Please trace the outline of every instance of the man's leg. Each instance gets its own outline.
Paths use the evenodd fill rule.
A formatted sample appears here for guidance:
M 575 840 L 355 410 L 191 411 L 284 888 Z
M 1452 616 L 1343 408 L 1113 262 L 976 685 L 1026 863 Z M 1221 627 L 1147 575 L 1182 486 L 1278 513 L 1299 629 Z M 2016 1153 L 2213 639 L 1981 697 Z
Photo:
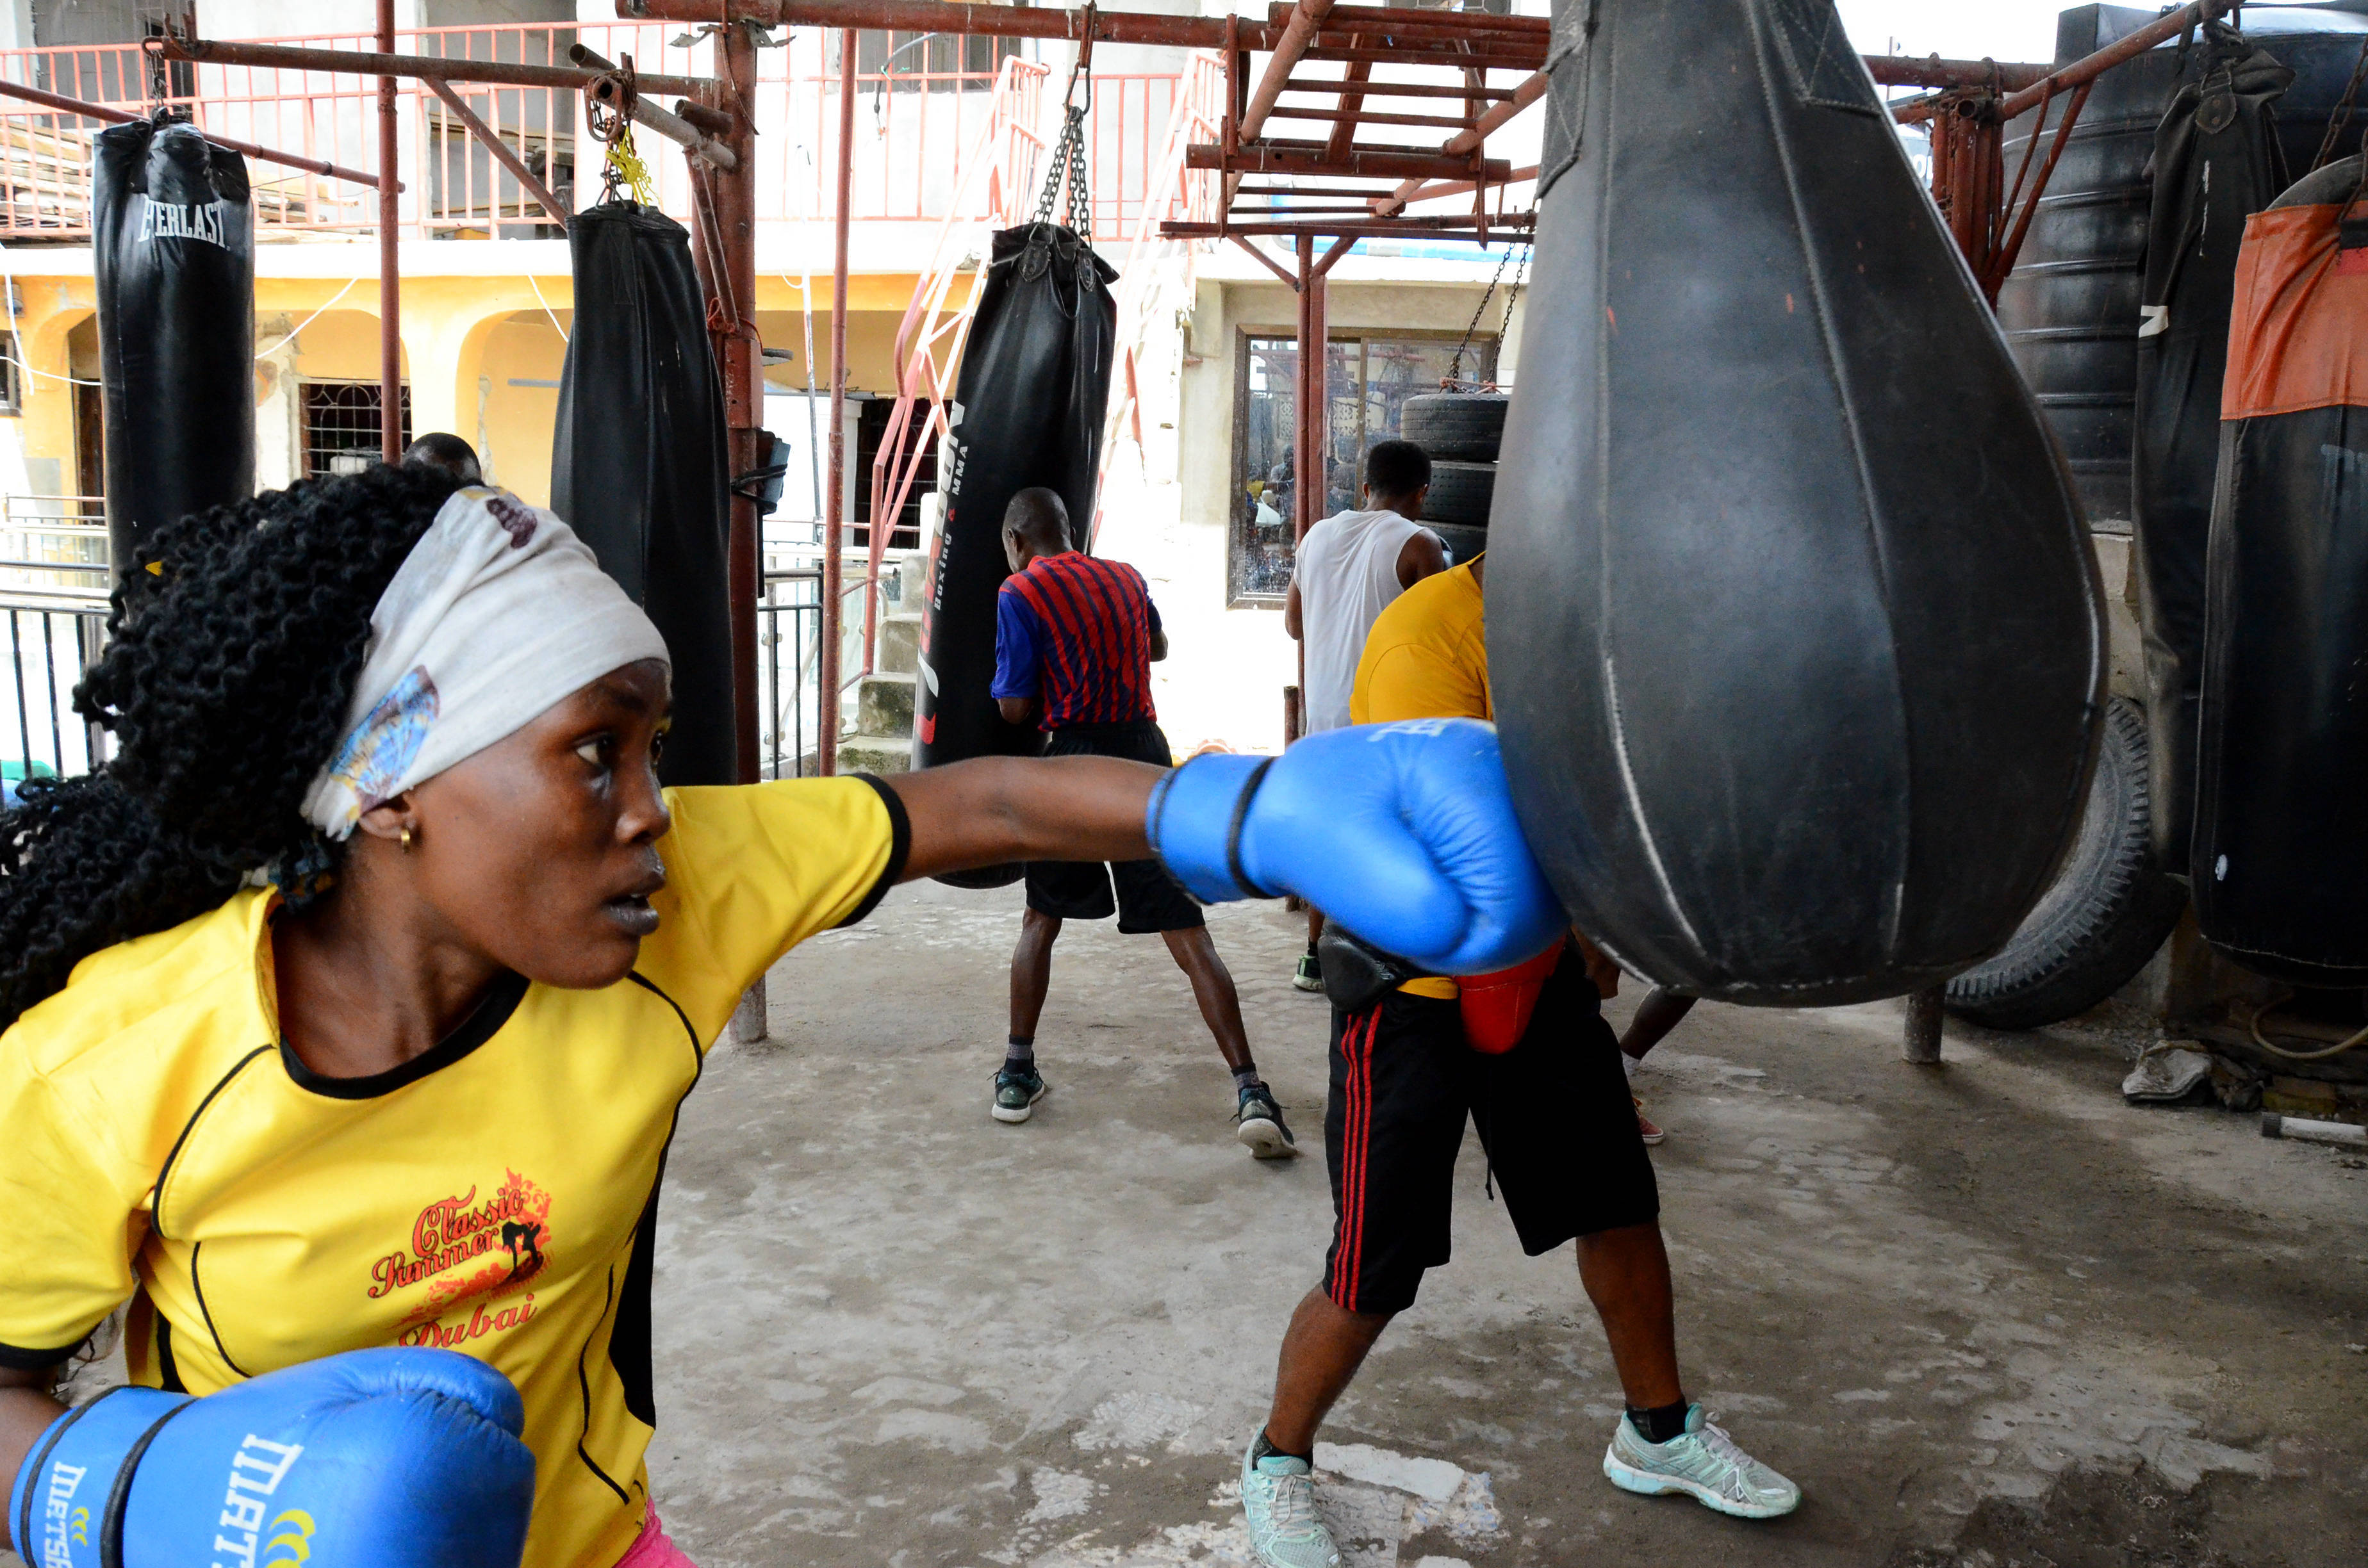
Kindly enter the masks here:
M 1253 1551 L 1263 1568 L 1341 1568 L 1338 1546 L 1315 1512 L 1311 1477 L 1315 1433 L 1392 1317 L 1414 1300 L 1424 1270 L 1448 1261 L 1453 1173 L 1466 1118 L 1467 1078 L 1459 1015 L 1452 1001 L 1395 994 L 1362 1015 L 1334 1013 L 1326 1149 L 1336 1221 L 1322 1287 L 1298 1303 L 1284 1338 L 1269 1419 L 1242 1458 L 1242 1496 Z
M 1161 936 L 1178 965 L 1189 978 L 1202 1017 L 1229 1069 L 1237 1075 L 1247 1073 L 1255 1079 L 1256 1068 L 1247 1039 L 1236 986 L 1204 925 L 1191 928 L 1162 931 Z
M 1320 992 L 1324 989 L 1317 948 L 1325 919 L 1321 911 L 1310 904 L 1307 908 L 1307 945 L 1304 954 L 1299 959 L 1293 978 L 1294 988 L 1305 992 Z
M 1322 1288 L 1310 1290 L 1294 1310 L 1281 1349 L 1275 1391 L 1263 1436 L 1273 1451 L 1303 1458 L 1312 1458 L 1316 1431 L 1340 1395 L 1346 1391 L 1393 1314 L 1352 1312 L 1336 1304 Z
M 1627 1226 L 1579 1237 L 1577 1249 L 1580 1278 L 1603 1326 L 1629 1408 L 1644 1412 L 1685 1404 L 1675 1350 L 1672 1282 L 1661 1232 L 1656 1222 Z
M 1009 1031 L 1005 1062 L 996 1074 L 992 1111 L 995 1119 L 1014 1124 L 1027 1121 L 1046 1088 L 1034 1062 L 1033 1040 L 1049 988 L 1051 954 L 1064 921 L 1031 906 L 1024 912 L 1020 935 L 1011 960 Z
M 1259 1159 L 1289 1158 L 1298 1153 L 1295 1140 L 1273 1095 L 1259 1074 L 1247 1044 L 1235 983 L 1195 909 L 1189 911 L 1195 924 L 1160 932 L 1168 949 L 1191 983 L 1201 1015 L 1234 1077 L 1237 1102 L 1236 1138 Z
M 1617 1040 L 1601 1015 L 1595 986 L 1568 957 L 1546 985 L 1521 1044 L 1504 1055 L 1480 1058 L 1473 1105 L 1500 1193 L 1527 1253 L 1537 1256 L 1576 1237 L 1581 1282 L 1603 1325 L 1627 1403 L 1604 1457 L 1606 1477 L 1631 1493 L 1689 1494 L 1717 1511 L 1742 1517 L 1770 1518 L 1797 1506 L 1799 1489 L 1741 1449 L 1686 1398 L 1675 1350 L 1671 1276 L 1659 1226 L 1656 1184 L 1621 1070 Z
M 1685 1018 L 1695 1005 L 1696 998 L 1656 987 L 1645 997 L 1620 1040 L 1623 1070 L 1633 1075 L 1634 1067 Z M 1644 1114 L 1643 1102 L 1633 1096 L 1642 1137 L 1649 1146 L 1663 1142 L 1666 1133 Z

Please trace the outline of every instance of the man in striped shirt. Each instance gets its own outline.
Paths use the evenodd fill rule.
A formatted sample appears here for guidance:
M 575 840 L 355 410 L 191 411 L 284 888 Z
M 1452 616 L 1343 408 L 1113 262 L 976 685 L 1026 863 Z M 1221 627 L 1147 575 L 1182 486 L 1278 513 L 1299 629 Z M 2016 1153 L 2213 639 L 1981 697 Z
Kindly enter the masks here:
M 1110 756 L 1167 767 L 1174 762 L 1151 698 L 1149 665 L 1167 654 L 1167 640 L 1143 575 L 1131 565 L 1095 559 L 1071 548 L 1066 507 L 1055 491 L 1036 487 L 1016 494 L 1006 513 L 1003 537 L 1011 572 L 998 598 L 996 671 L 992 691 L 1008 723 L 1033 723 L 1048 733 L 1046 756 Z M 1247 1044 L 1235 987 L 1206 929 L 1200 907 L 1156 860 L 1104 865 L 1094 862 L 1034 862 L 1026 869 L 1027 908 L 1011 970 L 1010 1032 L 1006 1062 L 996 1075 L 993 1114 L 998 1121 L 1025 1122 L 1046 1090 L 1034 1061 L 1034 1037 L 1049 986 L 1051 951 L 1065 919 L 1104 919 L 1116 913 L 1121 934 L 1158 933 L 1190 982 L 1201 1011 L 1236 1083 L 1238 1138 L 1259 1158 L 1285 1157 L 1298 1153 L 1279 1106 L 1258 1074 Z

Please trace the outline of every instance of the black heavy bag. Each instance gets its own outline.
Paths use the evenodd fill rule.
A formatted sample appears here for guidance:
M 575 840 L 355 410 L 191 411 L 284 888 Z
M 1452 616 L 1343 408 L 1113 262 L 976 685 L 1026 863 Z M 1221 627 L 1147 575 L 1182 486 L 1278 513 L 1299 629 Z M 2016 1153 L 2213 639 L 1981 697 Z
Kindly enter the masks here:
M 120 569 L 131 568 L 139 546 L 159 526 L 217 505 L 244 501 L 255 494 L 254 243 L 249 182 L 240 155 L 211 144 L 187 123 L 155 120 L 113 126 L 95 137 L 92 205 L 97 312 L 105 409 L 106 502 L 113 559 Z
M 552 507 L 593 550 L 603 566 L 648 613 L 668 644 L 673 665 L 674 723 L 658 772 L 668 786 L 737 783 L 727 566 L 729 512 L 728 469 L 722 388 L 707 331 L 706 312 L 685 229 L 655 209 L 618 200 L 577 213 L 568 227 L 576 301 L 559 394 L 552 482 Z
M 1579 928 L 1651 982 L 1727 1001 L 1793 1006 L 1848 1003 L 1930 986 L 1999 949 L 2046 886 L 2078 821 L 2102 709 L 2102 602 L 2084 527 L 2053 441 L 1827 0 L 1560 0 L 1554 21 L 1551 94 L 1532 298 L 1495 494 L 1486 589 L 1492 681 L 1515 800 L 1531 839 Z
M 2156 133 L 2151 210 L 2138 345 L 2133 512 L 2146 670 L 2151 810 L 2156 850 L 2165 867 L 2182 870 L 2192 822 L 2196 705 L 2201 688 L 2205 614 L 2204 578 L 2236 265 L 2247 218 L 2270 204 L 2289 185 L 2273 107 L 2295 74 L 2222 23 L 2208 23 L 2197 79 L 2180 88 Z
M 2218 950 L 2254 971 L 2292 984 L 2368 986 L 2368 222 L 2360 200 L 2361 161 L 2357 156 L 2311 176 L 2248 224 L 2237 276 L 2211 539 L 2194 828 L 2189 869 L 2201 931 Z
M 1115 303 L 1108 287 L 1117 275 L 1079 234 L 1065 227 L 1041 222 L 996 233 L 984 290 L 963 354 L 951 421 L 945 515 L 936 542 L 923 625 L 916 716 L 915 764 L 923 767 L 980 756 L 1036 754 L 1042 738 L 1032 728 L 1005 723 L 990 693 L 996 659 L 996 599 L 1008 571 L 1001 539 L 1003 516 L 1012 496 L 1027 487 L 1048 486 L 1062 494 L 1080 549 L 1091 520 L 1114 343 Z

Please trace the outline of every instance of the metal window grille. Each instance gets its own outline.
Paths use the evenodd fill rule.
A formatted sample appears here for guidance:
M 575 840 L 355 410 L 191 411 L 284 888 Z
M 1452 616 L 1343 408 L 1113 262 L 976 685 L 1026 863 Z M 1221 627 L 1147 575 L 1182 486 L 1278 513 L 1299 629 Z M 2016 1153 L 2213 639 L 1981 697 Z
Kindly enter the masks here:
M 303 385 L 304 455 L 307 478 L 358 472 L 381 458 L 381 417 L 382 405 L 381 387 L 375 382 L 312 381 Z M 406 384 L 402 390 L 402 439 L 406 446 L 412 438 L 411 390 Z

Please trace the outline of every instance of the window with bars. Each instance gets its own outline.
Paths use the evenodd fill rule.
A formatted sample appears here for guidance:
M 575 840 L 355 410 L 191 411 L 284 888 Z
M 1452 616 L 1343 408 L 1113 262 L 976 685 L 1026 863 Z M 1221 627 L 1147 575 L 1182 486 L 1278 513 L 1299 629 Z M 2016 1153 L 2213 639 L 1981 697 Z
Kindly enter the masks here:
M 359 472 L 381 458 L 381 389 L 376 382 L 307 381 L 302 387 L 305 476 L 317 477 Z M 406 447 L 412 438 L 411 390 L 406 384 L 401 393 L 402 440 Z

